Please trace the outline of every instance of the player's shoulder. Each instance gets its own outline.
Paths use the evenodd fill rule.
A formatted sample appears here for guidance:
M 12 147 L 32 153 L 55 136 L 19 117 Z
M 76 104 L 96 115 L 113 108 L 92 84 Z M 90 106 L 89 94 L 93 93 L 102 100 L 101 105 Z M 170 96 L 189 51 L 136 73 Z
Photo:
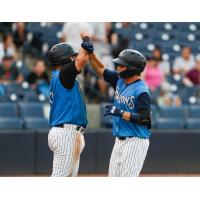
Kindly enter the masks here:
M 149 94 L 149 90 L 147 85 L 143 80 L 139 80 L 141 81 L 137 81 L 134 85 L 133 83 L 135 91 L 137 95 L 140 95 L 141 93 L 145 93 L 144 92 Z
M 53 70 L 52 72 L 52 76 L 56 76 L 60 74 L 58 73 L 61 71 L 57 70 Z
M 138 86 L 142 86 L 148 88 L 148 87 L 144 80 L 140 79 L 141 80 L 137 82 L 138 84 Z

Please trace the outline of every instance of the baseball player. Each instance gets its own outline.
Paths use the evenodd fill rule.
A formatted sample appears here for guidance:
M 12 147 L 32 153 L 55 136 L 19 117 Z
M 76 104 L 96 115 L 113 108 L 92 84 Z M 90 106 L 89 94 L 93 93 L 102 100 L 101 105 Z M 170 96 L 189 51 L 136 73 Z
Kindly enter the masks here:
M 93 45 L 88 52 L 81 47 L 78 54 L 71 45 L 64 43 L 59 43 L 51 48 L 48 53 L 48 58 L 53 68 L 51 81 L 50 86 L 50 112 L 49 121 L 51 128 L 48 137 L 48 141 L 49 147 L 53 152 L 53 169 L 52 176 L 60 177 L 67 176 L 77 176 L 78 173 L 80 156 L 85 144 L 84 143 L 83 130 L 87 125 L 86 107 L 84 99 L 76 77 L 81 71 L 88 61 L 89 57 L 89 52 L 93 52 Z M 84 47 L 84 42 L 82 44 Z
M 113 136 L 116 137 L 110 161 L 109 170 L 109 176 L 120 177 L 124 177 L 139 176 L 141 170 L 148 150 L 151 124 L 150 113 L 150 98 L 148 89 L 144 81 L 139 78 L 144 69 L 146 64 L 146 58 L 138 51 L 130 49 L 126 49 L 121 52 L 117 58 L 112 60 L 117 64 L 117 72 L 106 69 L 94 52 L 90 56 L 90 63 L 99 75 L 103 77 L 105 81 L 109 82 L 115 90 L 114 105 L 107 105 L 105 108 L 105 116 L 109 115 L 113 115 Z

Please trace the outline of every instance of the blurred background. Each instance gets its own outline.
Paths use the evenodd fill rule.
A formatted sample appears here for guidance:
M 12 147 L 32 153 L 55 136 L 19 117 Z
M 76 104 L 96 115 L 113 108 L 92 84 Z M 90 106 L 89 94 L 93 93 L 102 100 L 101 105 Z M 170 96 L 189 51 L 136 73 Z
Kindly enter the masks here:
M 175 175 L 196 175 L 200 174 L 200 67 L 200 23 L 186 22 L 179 23 L 173 22 L 143 22 L 139 23 L 125 22 L 105 22 L 77 23 L 73 22 L 63 23 L 58 22 L 54 23 L 37 22 L 23 23 L 12 23 L 2 22 L 0 26 L 0 176 L 47 176 L 51 173 L 52 161 L 52 154 L 48 148 L 47 139 L 49 128 L 48 124 L 49 102 L 49 84 L 51 77 L 51 68 L 47 60 L 47 51 L 53 45 L 60 42 L 66 42 L 78 49 L 81 43 L 79 32 L 84 31 L 91 33 L 95 51 L 107 68 L 115 70 L 115 66 L 112 59 L 118 56 L 119 52 L 126 48 L 133 48 L 142 52 L 147 57 L 147 65 L 142 77 L 146 82 L 150 89 L 152 108 L 152 134 L 149 151 L 142 172 L 143 176 L 156 175 L 166 176 Z M 105 104 L 112 103 L 114 90 L 100 78 L 98 78 L 89 63 L 78 77 L 87 103 L 88 116 L 89 124 L 85 134 L 86 146 L 81 156 L 80 175 L 87 176 L 99 176 L 107 174 L 111 151 L 114 143 L 114 139 L 111 134 L 112 118 L 103 116 L 103 108 Z

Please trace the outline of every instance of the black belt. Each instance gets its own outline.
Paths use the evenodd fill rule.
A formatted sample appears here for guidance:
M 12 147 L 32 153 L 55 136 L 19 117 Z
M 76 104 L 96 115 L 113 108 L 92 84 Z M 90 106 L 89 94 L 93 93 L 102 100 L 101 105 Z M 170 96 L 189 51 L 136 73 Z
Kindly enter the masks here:
M 133 138 L 133 136 L 124 137 L 122 136 L 117 138 L 120 140 L 125 140 L 127 138 Z
M 60 125 L 56 125 L 55 127 L 64 128 L 64 124 L 58 124 Z M 77 126 L 76 129 L 78 131 L 83 128 L 81 126 Z

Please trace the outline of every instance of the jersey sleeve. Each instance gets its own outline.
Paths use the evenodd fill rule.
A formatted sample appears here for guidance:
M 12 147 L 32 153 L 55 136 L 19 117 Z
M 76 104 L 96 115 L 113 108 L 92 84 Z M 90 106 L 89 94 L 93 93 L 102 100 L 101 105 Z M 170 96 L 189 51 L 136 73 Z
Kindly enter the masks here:
M 146 92 L 144 92 L 142 93 L 138 96 L 138 112 L 145 110 L 149 111 L 150 114 L 150 97 L 148 93 Z
M 76 77 L 79 73 L 82 73 L 78 71 L 77 70 L 77 69 L 75 65 L 75 61 L 69 63 L 64 66 L 62 66 L 60 71 L 59 76 L 60 81 L 64 88 L 65 87 L 67 89 L 72 89 L 74 85 Z
M 117 82 L 119 79 L 118 73 L 117 72 L 106 69 L 105 69 L 103 73 L 104 80 L 107 82 L 111 84 L 114 89 L 116 88 Z
M 150 105 L 150 97 L 148 93 L 146 92 L 144 92 L 140 94 L 137 99 L 138 103 L 137 106 L 138 104 L 138 112 L 136 113 L 131 113 L 130 121 L 134 123 L 136 123 L 142 125 L 147 126 L 148 129 L 152 128 L 151 127 L 151 119 L 150 112 L 151 114 Z

